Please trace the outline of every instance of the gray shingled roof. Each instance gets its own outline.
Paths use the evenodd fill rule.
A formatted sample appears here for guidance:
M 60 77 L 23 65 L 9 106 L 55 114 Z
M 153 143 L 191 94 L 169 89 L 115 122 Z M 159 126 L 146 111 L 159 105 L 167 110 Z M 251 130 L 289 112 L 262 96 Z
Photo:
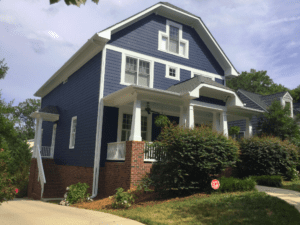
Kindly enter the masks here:
M 293 109 L 294 115 L 300 114 L 300 102 L 296 103 L 293 104 Z
M 250 92 L 247 91 L 242 89 L 238 89 L 238 92 L 240 92 L 245 96 L 247 97 L 253 102 L 259 106 L 263 109 L 267 111 L 267 109 L 268 105 L 261 99 L 261 95 Z
M 271 105 L 274 100 L 280 101 L 280 97 L 282 97 L 288 92 L 286 91 L 282 92 L 281 92 L 269 95 L 263 96 L 261 96 L 261 99 L 269 106 Z
M 44 107 L 44 108 L 39 110 L 39 112 L 49 113 L 54 114 L 59 114 L 58 108 L 55 106 L 48 106 Z
M 220 88 L 232 91 L 235 91 L 225 86 L 210 79 L 206 77 L 200 76 L 195 76 L 195 77 L 185 81 L 181 82 L 177 84 L 173 85 L 167 89 L 167 91 L 171 91 L 173 92 L 182 94 L 183 93 L 187 93 L 192 91 L 201 84 L 206 84 L 214 86 Z

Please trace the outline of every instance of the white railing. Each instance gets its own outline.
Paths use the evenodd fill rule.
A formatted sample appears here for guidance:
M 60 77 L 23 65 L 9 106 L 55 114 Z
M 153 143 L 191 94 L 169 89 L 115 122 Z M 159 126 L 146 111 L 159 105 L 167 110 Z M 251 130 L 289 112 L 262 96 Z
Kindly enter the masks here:
M 152 142 L 145 142 L 144 155 L 144 161 L 147 162 L 156 162 L 160 155 L 158 153 L 158 146 L 151 146 L 149 145 L 154 143 Z
M 44 171 L 43 166 L 42 159 L 39 146 L 37 146 L 37 156 L 38 172 L 39 172 L 38 181 L 40 181 L 41 187 L 41 198 L 42 198 L 44 190 L 44 185 L 46 182 L 45 174 Z
M 42 146 L 41 153 L 41 157 L 46 158 L 51 158 L 52 160 L 54 153 L 54 148 L 50 146 Z
M 108 143 L 107 150 L 107 160 L 125 160 L 126 148 L 126 142 L 114 142 L 112 143 Z

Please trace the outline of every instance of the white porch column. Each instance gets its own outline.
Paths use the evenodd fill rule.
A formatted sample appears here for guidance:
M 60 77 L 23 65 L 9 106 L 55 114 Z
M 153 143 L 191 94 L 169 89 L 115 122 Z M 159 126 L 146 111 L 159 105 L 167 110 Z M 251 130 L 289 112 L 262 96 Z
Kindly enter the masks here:
M 187 107 L 185 106 L 180 106 L 180 117 L 179 124 L 180 126 L 185 127 L 187 126 Z
M 141 132 L 141 102 L 140 100 L 136 100 L 134 101 L 133 112 L 131 128 L 131 134 L 129 138 L 129 141 L 142 141 Z
M 38 145 L 40 150 L 41 150 L 41 145 L 40 147 L 41 140 L 40 142 L 41 138 L 41 134 L 42 126 L 43 118 L 39 118 L 38 121 L 38 129 L 37 134 L 38 132 L 37 137 L 37 139 L 35 145 L 36 145 L 35 154 L 36 154 L 35 157 L 37 157 Z
M 220 113 L 220 119 L 221 131 L 222 131 L 224 136 L 228 137 L 228 128 L 227 117 L 227 113 L 228 112 L 224 111 Z
M 246 128 L 245 137 L 247 138 L 251 138 L 253 135 L 252 129 L 252 125 L 251 118 L 246 118 Z
M 39 120 L 37 117 L 36 121 L 35 134 L 34 141 L 34 145 L 33 149 L 32 158 L 36 158 L 37 157 L 36 154 L 37 142 L 38 130 L 39 124 Z
M 193 129 L 194 127 L 194 106 L 190 105 L 189 104 L 188 111 L 188 127 Z

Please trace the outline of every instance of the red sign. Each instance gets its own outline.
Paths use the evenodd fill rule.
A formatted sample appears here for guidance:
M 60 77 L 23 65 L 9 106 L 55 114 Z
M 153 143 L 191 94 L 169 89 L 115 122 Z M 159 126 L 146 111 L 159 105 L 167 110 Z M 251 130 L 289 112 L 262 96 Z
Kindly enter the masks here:
M 212 188 L 216 190 L 217 189 L 221 186 L 220 185 L 219 181 L 215 179 L 216 180 L 212 180 L 211 184 Z

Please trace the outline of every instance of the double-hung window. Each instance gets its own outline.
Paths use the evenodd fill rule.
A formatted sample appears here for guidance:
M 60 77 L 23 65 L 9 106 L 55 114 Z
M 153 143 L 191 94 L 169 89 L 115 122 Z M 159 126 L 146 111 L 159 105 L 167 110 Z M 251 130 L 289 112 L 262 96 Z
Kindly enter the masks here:
M 75 144 L 76 131 L 77 121 L 77 116 L 73 117 L 72 116 L 71 126 L 70 137 L 69 148 L 74 148 Z
M 182 25 L 176 23 L 172 21 L 167 20 L 166 28 L 166 32 L 159 31 L 159 37 L 158 44 L 159 42 L 158 50 L 162 51 L 179 56 L 186 58 L 188 58 L 189 52 L 189 41 L 185 39 L 182 38 Z
M 125 82 L 130 84 L 134 84 L 138 85 L 145 86 L 149 87 L 150 79 L 150 63 L 146 61 L 139 59 L 127 56 L 126 57 L 125 76 Z
M 121 141 L 128 141 L 131 133 L 131 127 L 132 119 L 132 115 L 128 114 L 123 114 L 122 130 L 121 137 Z M 147 139 L 147 118 L 146 116 L 142 116 L 141 119 L 141 133 L 142 139 L 143 141 Z

